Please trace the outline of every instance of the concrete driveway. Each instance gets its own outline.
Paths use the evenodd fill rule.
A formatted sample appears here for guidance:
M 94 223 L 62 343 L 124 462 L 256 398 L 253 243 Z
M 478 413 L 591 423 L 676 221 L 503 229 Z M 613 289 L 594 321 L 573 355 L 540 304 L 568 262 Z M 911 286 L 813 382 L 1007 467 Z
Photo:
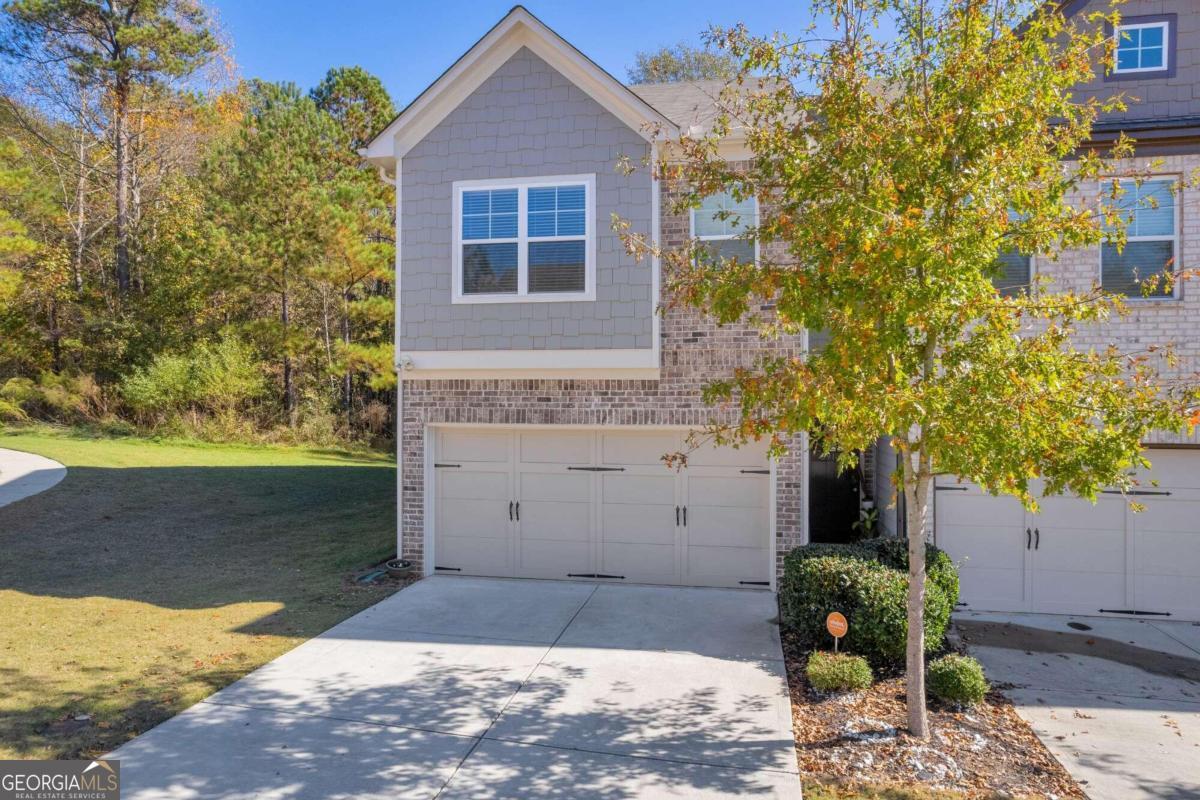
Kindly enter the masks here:
M 1200 625 L 1183 622 L 1043 615 L 969 613 L 956 616 L 956 624 L 994 683 L 1008 685 L 1006 693 L 1046 746 L 1081 785 L 1092 800 L 1197 800 L 1200 796 Z
M 787 688 L 772 596 L 764 592 L 442 577 L 427 578 L 317 637 L 113 752 L 120 761 L 126 800 L 161 798 L 558 798 L 613 800 L 620 798 L 800 798 Z
M 53 487 L 66 476 L 66 468 L 60 463 L 35 454 L 0 447 L 0 507 Z

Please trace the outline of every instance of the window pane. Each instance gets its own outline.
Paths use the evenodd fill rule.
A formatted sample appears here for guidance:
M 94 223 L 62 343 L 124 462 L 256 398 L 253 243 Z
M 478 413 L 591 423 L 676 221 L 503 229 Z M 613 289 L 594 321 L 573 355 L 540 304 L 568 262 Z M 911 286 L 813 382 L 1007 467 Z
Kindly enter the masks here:
M 504 190 L 495 190 L 491 192 L 491 211 L 493 214 L 504 213 L 510 213 L 515 214 L 518 210 L 518 189 L 506 189 Z
M 701 202 L 700 208 L 693 211 L 694 235 L 702 238 L 712 236 L 724 236 L 733 235 L 754 224 L 756 202 L 754 198 L 747 198 L 739 203 L 728 192 L 705 197 Z M 719 218 L 720 212 L 730 212 L 728 217 L 724 219 Z
M 462 235 L 465 240 L 489 238 L 489 216 L 463 216 L 462 223 Z
M 582 236 L 586 234 L 585 206 L 586 192 L 585 187 L 580 185 L 555 187 L 540 187 L 530 188 L 528 193 L 529 237 Z
M 1144 69 L 1162 67 L 1163 63 L 1163 51 L 1161 47 L 1149 49 L 1142 49 L 1141 54 L 1140 67 Z
M 716 240 L 706 243 L 705 247 L 715 260 L 727 260 L 735 258 L 742 263 L 753 263 L 755 259 L 755 249 L 753 241 L 742 239 L 726 239 L 724 240 Z
M 462 196 L 463 204 L 463 214 L 487 214 L 490 210 L 490 192 L 486 191 L 464 191 Z
M 1141 282 L 1152 276 L 1174 268 L 1171 262 L 1173 255 L 1173 243 L 1169 241 L 1129 242 L 1119 254 L 1115 245 L 1107 244 L 1102 245 L 1102 259 L 1101 280 L 1104 291 L 1134 297 L 1143 297 Z
M 1145 181 L 1137 191 L 1138 199 L 1138 206 L 1135 212 L 1136 223 L 1135 230 L 1130 230 L 1128 235 L 1145 236 L 1170 236 L 1174 234 L 1174 224 L 1175 216 L 1173 187 L 1171 181 Z
M 528 194 L 528 208 L 529 212 L 542 211 L 552 211 L 556 209 L 556 189 L 553 187 L 539 187 L 535 188 L 530 188 Z
M 463 295 L 477 294 L 517 293 L 517 276 L 518 252 L 516 243 L 494 243 L 492 244 L 471 244 L 463 245 L 462 261 Z
M 559 212 L 558 217 L 557 236 L 582 236 L 586 235 L 585 213 L 582 209 L 577 211 L 571 211 Z
M 531 237 L 543 237 L 555 235 L 556 226 L 555 213 L 550 212 L 529 213 L 528 234 Z
M 996 289 L 1003 295 L 1009 296 L 1017 294 L 1028 288 L 1031 280 L 1030 257 L 1013 251 L 1007 251 L 1000 254 L 996 262 L 997 274 L 993 277 L 992 282 Z
M 491 234 L 491 238 L 516 238 L 518 234 L 518 214 L 494 214 L 492 217 Z
M 585 243 L 581 240 L 562 242 L 529 242 L 528 277 L 528 289 L 530 293 L 569 292 L 582 292 L 585 288 Z
M 1159 26 L 1140 29 L 1140 47 L 1147 48 L 1160 47 L 1163 43 L 1163 28 Z
M 1116 66 L 1117 70 L 1133 70 L 1138 68 L 1138 51 L 1134 49 L 1121 48 L 1117 54 Z
M 809 329 L 808 334 L 808 347 L 811 352 L 818 353 L 824 350 L 830 340 L 830 332 L 826 329 Z

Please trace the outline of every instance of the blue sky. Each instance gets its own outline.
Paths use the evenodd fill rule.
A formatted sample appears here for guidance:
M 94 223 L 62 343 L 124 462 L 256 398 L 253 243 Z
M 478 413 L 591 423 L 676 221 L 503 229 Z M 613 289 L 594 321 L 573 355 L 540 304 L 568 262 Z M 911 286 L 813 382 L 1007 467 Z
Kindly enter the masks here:
M 242 77 L 294 82 L 305 90 L 315 85 L 330 67 L 356 64 L 381 77 L 398 108 L 409 102 L 510 9 L 514 0 L 442 0 L 418 3 L 411 0 L 343 0 L 339 2 L 308 2 L 304 0 L 211 0 L 232 40 Z M 755 32 L 800 31 L 811 21 L 807 0 L 756 0 L 741 3 L 712 0 L 609 0 L 603 3 L 577 0 L 530 0 L 522 4 L 616 77 L 623 80 L 636 52 L 682 41 L 699 42 L 699 34 L 709 23 L 726 24 L 743 21 Z

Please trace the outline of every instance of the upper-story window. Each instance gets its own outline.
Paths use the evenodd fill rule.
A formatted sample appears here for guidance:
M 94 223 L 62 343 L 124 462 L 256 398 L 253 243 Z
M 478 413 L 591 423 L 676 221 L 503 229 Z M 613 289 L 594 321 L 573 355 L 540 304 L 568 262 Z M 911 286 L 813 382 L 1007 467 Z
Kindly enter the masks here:
M 1161 289 L 1148 296 L 1143 290 L 1144 282 L 1156 275 L 1177 270 L 1178 237 L 1179 221 L 1173 179 L 1144 180 L 1140 185 L 1130 182 L 1123 187 L 1124 193 L 1115 203 L 1126 223 L 1126 244 L 1120 252 L 1114 243 L 1103 243 L 1101 247 L 1101 284 L 1105 291 L 1133 298 L 1163 298 Z
M 595 175 L 578 175 L 525 179 L 456 182 L 453 187 L 454 217 L 453 303 L 593 300 L 595 295 Z
M 1014 296 L 1029 290 L 1032 279 L 1032 260 L 1030 256 L 1011 249 L 1001 251 L 996 261 L 996 273 L 992 279 L 993 285 L 1002 296 Z
M 1156 17 L 1138 17 L 1128 19 L 1117 27 L 1114 33 L 1116 49 L 1113 74 L 1140 77 L 1170 74 L 1172 70 L 1172 47 L 1173 41 L 1171 19 L 1168 14 Z
M 757 225 L 757 205 L 755 197 L 749 197 L 739 202 L 728 192 L 708 196 L 703 199 L 699 208 L 692 209 L 691 217 L 692 235 L 702 241 L 715 260 L 735 258 L 740 262 L 752 263 L 757 260 L 757 245 L 755 241 L 743 237 L 746 229 Z

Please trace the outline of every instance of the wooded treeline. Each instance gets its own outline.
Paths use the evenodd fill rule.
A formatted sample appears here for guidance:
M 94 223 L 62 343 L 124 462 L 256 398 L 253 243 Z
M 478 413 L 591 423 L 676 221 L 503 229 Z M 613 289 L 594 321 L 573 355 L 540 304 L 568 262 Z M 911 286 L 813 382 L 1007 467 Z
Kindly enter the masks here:
M 325 442 L 383 440 L 391 429 L 394 214 L 392 190 L 355 153 L 395 112 L 381 81 L 357 67 L 333 69 L 309 92 L 290 85 L 237 79 L 225 38 L 206 7 L 195 0 L 12 0 L 0 15 L 0 422 L 32 418 L 223 439 Z

